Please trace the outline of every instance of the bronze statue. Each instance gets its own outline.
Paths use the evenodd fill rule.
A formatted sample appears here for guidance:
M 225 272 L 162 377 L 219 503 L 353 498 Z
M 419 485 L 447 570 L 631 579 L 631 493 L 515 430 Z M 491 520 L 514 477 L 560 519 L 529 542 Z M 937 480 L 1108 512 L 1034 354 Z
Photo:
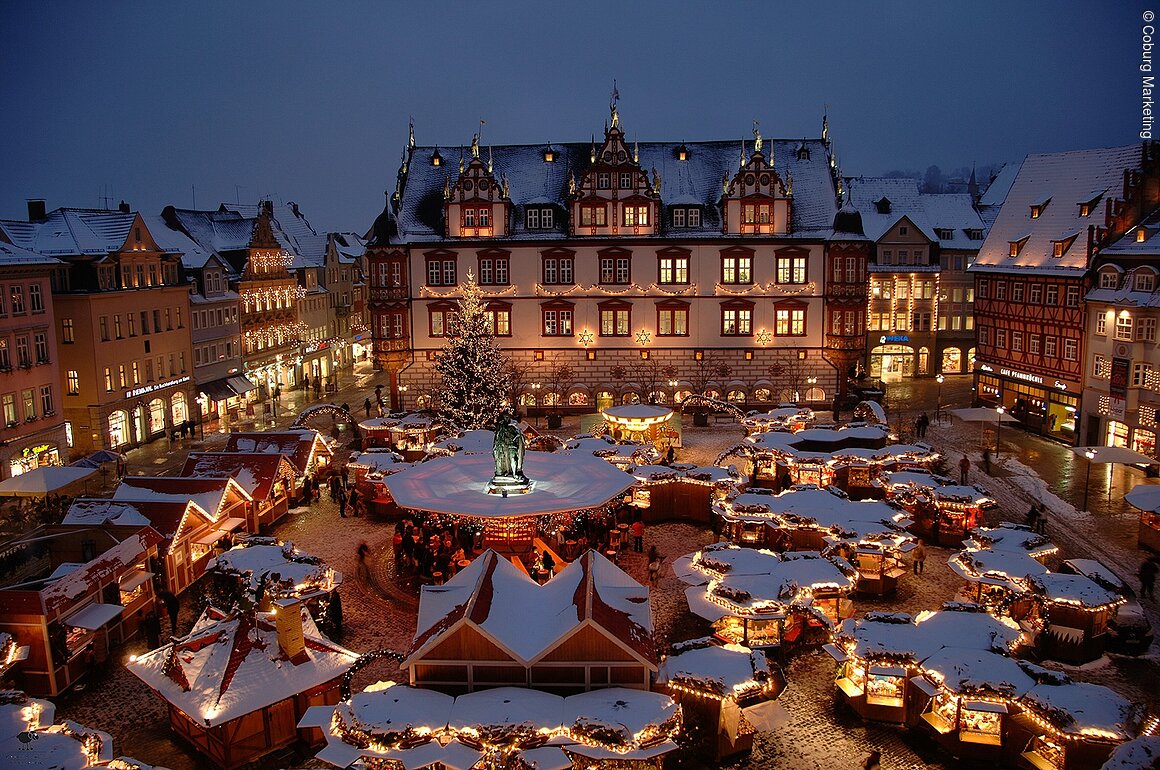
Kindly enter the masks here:
M 525 442 L 524 437 L 515 422 L 506 416 L 501 416 L 497 421 L 494 432 L 493 455 L 495 459 L 495 478 L 511 478 L 524 482 L 528 481 L 523 472 L 525 449 Z

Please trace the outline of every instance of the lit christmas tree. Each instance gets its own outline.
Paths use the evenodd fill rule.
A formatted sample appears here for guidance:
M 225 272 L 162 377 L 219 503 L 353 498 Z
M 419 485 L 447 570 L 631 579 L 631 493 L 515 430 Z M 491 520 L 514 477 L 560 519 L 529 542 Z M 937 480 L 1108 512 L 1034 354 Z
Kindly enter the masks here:
M 461 287 L 462 297 L 458 303 L 458 310 L 450 315 L 444 348 L 435 365 L 442 381 L 438 396 L 440 415 L 444 421 L 462 430 L 494 427 L 498 417 L 507 411 L 503 373 L 504 359 L 495 342 L 480 290 L 470 271 Z

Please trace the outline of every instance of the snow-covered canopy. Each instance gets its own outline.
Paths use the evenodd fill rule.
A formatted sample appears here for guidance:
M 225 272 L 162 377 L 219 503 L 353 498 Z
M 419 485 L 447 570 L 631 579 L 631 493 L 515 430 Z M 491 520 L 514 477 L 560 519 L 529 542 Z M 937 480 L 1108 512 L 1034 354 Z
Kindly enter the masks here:
M 272 596 L 297 596 L 303 598 L 330 591 L 342 582 L 342 575 L 329 568 L 317 557 L 302 553 L 291 543 L 282 543 L 267 537 L 252 537 L 207 562 L 206 572 L 212 574 L 234 575 L 243 582 L 246 591 L 253 594 L 263 579 L 267 581 L 265 591 Z
M 900 532 L 910 523 L 907 512 L 880 501 L 852 501 L 836 488 L 828 487 L 823 489 L 798 485 L 775 496 L 754 490 L 734 495 L 713 503 L 714 511 L 728 521 L 767 521 L 776 526 L 786 528 L 805 526 L 828 530 L 835 540 L 872 540 L 911 539 Z
M 56 707 L 49 701 L 31 698 L 19 691 L 0 691 L 0 752 L 5 770 L 42 770 L 49 767 L 58 770 L 80 770 L 113 760 L 113 740 L 109 734 L 68 720 L 58 725 L 53 724 Z M 91 735 L 95 740 L 92 753 L 87 752 L 85 742 Z
M 728 698 L 741 696 L 764 687 L 770 676 L 769 662 L 764 652 L 734 644 L 720 645 L 709 645 L 683 651 L 669 656 L 662 665 L 657 683 L 671 683 Z
M 921 662 L 940 650 L 947 647 L 996 652 L 1010 652 L 1020 643 L 1022 633 L 1013 621 L 996 617 L 981 611 L 955 610 L 926 611 L 913 618 L 903 613 L 869 613 L 864 619 L 843 621 L 834 639 L 849 655 L 866 660 L 886 658 L 895 660 L 904 659 L 914 662 Z
M 372 473 L 383 474 L 395 473 L 409 466 L 401 455 L 388 451 L 369 451 L 367 452 L 352 452 L 347 464 L 351 467 L 366 468 Z
M 162 697 L 196 722 L 213 727 L 258 710 L 338 678 L 348 671 L 359 656 L 322 636 L 306 609 L 300 605 L 297 609 L 301 617 L 305 647 L 300 659 L 287 660 L 280 648 L 273 615 L 265 613 L 242 613 L 226 617 L 210 607 L 204 612 L 187 636 L 130 660 L 126 667 Z
M 1034 589 L 1049 602 L 1079 606 L 1089 609 L 1105 608 L 1112 607 L 1125 601 L 1121 596 L 1107 589 L 1085 576 L 1051 572 L 1031 577 L 1030 582 Z
M 1160 763 L 1160 736 L 1150 735 L 1136 738 L 1120 745 L 1099 770 L 1154 770 Z
M 1062 683 L 1047 682 L 1036 685 L 1019 699 L 1021 704 L 1035 712 L 1061 732 L 1069 735 L 1127 741 L 1136 735 L 1142 709 L 1114 691 L 1099 685 L 1069 681 Z
M 1007 522 L 996 527 L 990 528 L 985 527 L 972 530 L 972 539 L 963 543 L 969 548 L 979 550 L 1008 551 L 1027 555 L 1037 560 L 1041 560 L 1058 552 L 1058 548 L 1043 535 L 1035 533 L 1029 527 Z
M 1039 576 L 1047 573 L 1047 569 L 1026 552 L 1011 550 L 979 550 L 967 548 L 949 558 L 949 564 L 956 573 L 969 582 L 978 582 L 1009 587 L 1011 580 L 1021 581 L 1030 576 Z
M 1029 691 L 1035 684 L 1015 660 L 997 653 L 952 647 L 940 650 L 929 657 L 921 664 L 922 670 L 932 677 L 935 682 L 951 692 L 962 696 L 981 695 L 995 695 L 1015 698 Z
M 434 449 L 441 449 L 455 453 L 462 452 L 468 454 L 492 454 L 494 445 L 495 435 L 493 430 L 478 429 L 465 432 L 457 436 L 444 439 L 434 445 Z

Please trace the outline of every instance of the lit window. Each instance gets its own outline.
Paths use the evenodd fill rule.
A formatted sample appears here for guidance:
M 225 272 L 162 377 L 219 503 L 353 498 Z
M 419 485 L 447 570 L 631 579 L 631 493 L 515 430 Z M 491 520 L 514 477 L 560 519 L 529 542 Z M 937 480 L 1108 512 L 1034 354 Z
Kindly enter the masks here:
M 628 227 L 641 226 L 648 226 L 649 222 L 649 209 L 648 205 L 636 206 L 629 205 L 624 207 L 624 226 Z
M 62 342 L 68 344 L 75 343 L 75 332 L 73 319 L 69 318 L 65 318 L 61 320 L 62 330 Z
M 1145 270 L 1141 270 L 1136 273 L 1134 278 L 1135 290 L 1143 292 L 1153 292 L 1155 285 L 1155 276 L 1152 272 Z
M 1107 332 L 1107 315 L 1104 313 L 1098 313 L 1095 318 L 1095 334 L 1103 336 L 1106 336 Z
M 1157 338 L 1157 318 L 1153 317 L 1139 318 L 1137 322 L 1136 337 L 1137 341 L 1151 342 L 1155 342 Z
M 722 261 L 722 284 L 752 284 L 752 256 L 746 255 L 740 256 L 723 256 Z
M 665 256 L 659 258 L 659 283 L 663 285 L 670 284 L 689 284 L 689 256 Z
M 573 336 L 573 309 L 543 309 L 543 336 Z
M 780 307 L 775 309 L 775 335 L 780 336 L 805 336 L 805 308 L 798 308 Z
M 1115 339 L 1127 341 L 1131 341 L 1133 332 L 1133 319 L 1128 313 L 1122 313 L 1116 317 L 1115 324 Z
M 658 307 L 658 336 L 688 336 L 688 306 L 680 306 Z
M 750 336 L 752 332 L 752 308 L 722 308 L 722 336 Z
M 781 284 L 804 284 L 806 280 L 806 256 L 783 256 L 779 255 L 776 260 L 777 268 L 777 282 Z
M 67 379 L 68 391 L 70 395 L 79 395 L 79 373 L 75 370 L 69 370 L 67 373 Z
M 628 336 L 630 325 L 630 312 L 628 308 L 603 308 L 601 312 L 601 336 Z

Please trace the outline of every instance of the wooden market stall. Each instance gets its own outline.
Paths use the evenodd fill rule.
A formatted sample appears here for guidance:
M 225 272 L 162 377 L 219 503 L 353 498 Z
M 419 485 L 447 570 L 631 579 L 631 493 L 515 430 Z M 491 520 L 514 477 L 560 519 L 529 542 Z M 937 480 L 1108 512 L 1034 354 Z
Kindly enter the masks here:
M 1114 620 L 1119 606 L 1125 603 L 1126 599 L 1085 576 L 1059 573 L 1047 573 L 1029 578 L 1030 588 L 1037 601 L 1032 612 L 1025 620 L 1038 630 L 1037 645 L 1043 657 L 1073 664 L 1086 663 L 1102 656 L 1107 645 L 1109 622 Z
M 234 547 L 215 556 L 207 565 L 206 572 L 210 579 L 211 606 L 236 606 L 240 600 L 255 605 L 262 611 L 270 611 L 276 601 L 294 598 L 304 603 L 316 621 L 323 622 L 328 604 L 343 581 L 343 574 L 329 567 L 321 558 L 303 552 L 292 543 L 279 541 L 272 537 L 250 536 L 240 540 Z
M 683 708 L 686 723 L 696 719 L 716 736 L 714 747 L 716 762 L 751 749 L 754 735 L 759 729 L 769 730 L 785 722 L 784 710 L 775 701 L 787 685 L 784 674 L 763 652 L 736 645 L 720 646 L 707 639 L 679 644 L 662 665 L 657 683 Z
M 306 476 L 318 477 L 326 475 L 330 470 L 334 454 L 330 445 L 320 432 L 305 427 L 286 431 L 254 432 L 247 433 L 237 432 L 228 434 L 224 452 L 261 453 L 272 453 L 284 455 L 294 467 L 300 484 Z
M 1010 749 L 1019 750 L 1019 757 L 1036 770 L 1099 770 L 1117 747 L 1136 737 L 1140 731 L 1144 709 L 1108 688 L 1093 684 L 1072 682 L 1064 676 L 1053 680 L 1040 682 L 1017 700 L 1023 711 L 1011 720 Z
M 179 475 L 185 477 L 201 478 L 232 477 L 251 496 L 254 510 L 251 520 L 257 522 L 258 529 L 253 531 L 264 531 L 283 518 L 288 511 L 297 481 L 297 470 L 287 457 L 279 453 L 211 452 L 193 452 L 188 455 L 186 462 Z
M 410 467 L 399 453 L 383 449 L 373 449 L 365 452 L 352 452 L 346 466 L 352 474 L 350 482 L 366 504 L 367 512 L 371 515 L 384 518 L 392 518 L 398 515 L 399 511 L 385 482 L 386 477 Z
M 295 599 L 278 603 L 276 614 L 244 611 L 229 616 L 209 608 L 187 636 L 130 660 L 126 667 L 167 702 L 171 729 L 219 767 L 231 770 L 299 740 L 298 723 L 309 707 L 338 703 L 340 682 L 359 656 L 331 642 L 319 632 L 309 614 Z

